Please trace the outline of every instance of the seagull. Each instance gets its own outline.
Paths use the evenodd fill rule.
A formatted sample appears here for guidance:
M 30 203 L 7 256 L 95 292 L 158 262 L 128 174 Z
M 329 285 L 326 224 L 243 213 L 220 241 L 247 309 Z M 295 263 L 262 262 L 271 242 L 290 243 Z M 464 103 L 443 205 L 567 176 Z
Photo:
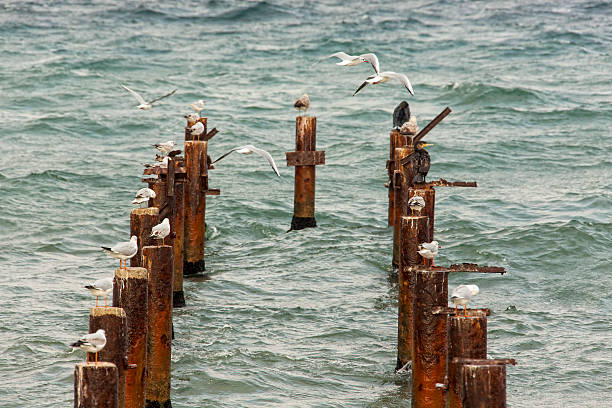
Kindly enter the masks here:
M 157 167 L 162 168 L 167 168 L 168 166 L 168 162 L 169 158 L 170 157 L 166 156 L 160 161 L 157 161 L 157 162 L 153 164 L 149 164 L 145 163 L 143 164 L 145 168 L 153 168 Z
M 307 94 L 305 93 L 295 101 L 294 106 L 297 110 L 301 112 L 305 112 L 310 106 L 310 100 Z
M 112 247 L 101 247 L 106 253 L 115 258 L 120 260 L 120 270 L 121 268 L 121 261 L 126 261 L 136 255 L 138 251 L 137 237 L 133 234 L 129 242 L 120 242 L 116 244 Z M 126 265 L 124 265 L 124 269 L 127 269 Z
M 414 213 L 415 211 L 420 214 L 421 210 L 425 207 L 426 203 L 423 197 L 418 195 L 414 195 L 416 196 L 411 197 L 408 202 L 408 206 Z
M 83 336 L 76 342 L 69 345 L 74 348 L 78 348 L 85 352 L 90 353 L 95 353 L 95 361 L 97 365 L 97 355 L 99 351 L 103 349 L 106 344 L 105 330 L 99 328 L 95 333 L 87 334 Z M 86 360 L 88 363 L 88 354 L 86 356 Z
M 271 155 L 266 151 L 262 149 L 257 148 L 251 145 L 244 145 L 246 146 L 237 147 L 232 149 L 215 160 L 210 164 L 213 164 L 227 156 L 233 152 L 238 152 L 238 153 L 247 155 L 250 154 L 255 153 L 265 158 L 273 169 L 276 174 L 280 177 L 280 174 L 276 165 Z
M 203 100 L 198 100 L 198 101 L 191 103 L 190 106 L 194 111 L 199 113 L 200 112 L 204 109 L 204 105 L 205 101 Z
M 428 259 L 432 261 L 430 266 L 434 266 L 433 263 L 433 259 L 438 253 L 438 249 L 440 247 L 437 241 L 432 241 L 429 243 L 423 243 L 418 246 L 419 249 L 418 252 L 424 259 L 424 265 L 426 261 L 425 260 Z
M 196 136 L 197 136 L 199 140 L 200 135 L 204 132 L 204 127 L 203 123 L 199 122 L 196 122 L 194 125 L 188 128 L 190 135 L 195 137 Z
M 176 143 L 175 142 L 170 140 L 164 143 L 158 143 L 153 145 L 156 149 L 163 153 L 168 153 L 173 150 L 173 149 L 176 145 Z
M 145 187 L 145 188 L 140 189 L 136 194 L 135 199 L 130 203 L 140 205 L 145 202 L 147 202 L 151 198 L 155 198 L 156 194 L 154 190 Z
M 150 234 L 149 238 L 153 238 L 157 240 L 161 239 L 164 240 L 170 233 L 170 228 L 169 219 L 167 218 L 163 218 L 165 219 L 161 223 L 154 226 L 151 231 L 151 236 Z M 165 245 L 165 243 L 163 240 L 163 244 Z M 158 245 L 159 247 L 159 242 Z
M 190 113 L 186 115 L 184 115 L 184 118 L 186 118 L 188 123 L 188 127 L 190 127 L 194 124 L 200 119 L 200 115 L 197 113 Z
M 169 93 L 157 98 L 150 101 L 145 101 L 143 97 L 123 84 L 121 84 L 122 87 L 129 92 L 135 97 L 139 104 L 137 107 L 142 110 L 147 110 L 151 108 L 153 103 L 172 95 L 178 90 L 176 89 L 175 89 Z
M 352 56 L 347 54 L 343 52 L 337 52 L 325 58 L 330 58 L 335 57 L 340 59 L 341 61 L 335 64 L 343 66 L 354 66 L 364 62 L 370 63 L 377 74 L 380 72 L 379 63 L 378 59 L 376 55 L 372 53 L 363 54 L 358 56 Z
M 367 78 L 358 88 L 353 95 L 354 96 L 362 89 L 369 84 L 377 84 L 382 82 L 386 82 L 392 78 L 399 80 L 412 95 L 414 94 L 411 84 L 406 75 L 389 71 L 378 73 L 376 75 L 372 75 Z
M 113 288 L 113 280 L 112 276 L 107 278 L 97 279 L 92 285 L 86 285 L 85 288 L 89 290 L 96 298 L 96 307 L 98 307 L 98 298 L 103 295 L 105 302 L 105 307 L 107 307 L 107 299 L 108 295 L 112 292 Z
M 464 317 L 467 317 L 466 306 L 469 301 L 471 297 L 475 296 L 479 293 L 479 289 L 477 285 L 460 285 L 454 289 L 451 294 L 451 300 L 455 305 L 455 317 L 458 313 L 457 305 L 464 305 Z

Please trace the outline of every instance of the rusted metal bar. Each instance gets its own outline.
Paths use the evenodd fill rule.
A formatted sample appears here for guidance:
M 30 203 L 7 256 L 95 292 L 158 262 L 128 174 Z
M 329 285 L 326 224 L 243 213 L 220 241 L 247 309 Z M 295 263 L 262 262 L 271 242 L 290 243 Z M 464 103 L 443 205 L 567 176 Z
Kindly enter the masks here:
M 393 190 L 393 179 L 396 168 L 395 153 L 396 148 L 407 145 L 407 136 L 400 133 L 399 130 L 392 130 L 390 134 L 390 152 L 386 167 L 388 172 L 389 188 L 388 195 L 388 226 L 395 226 L 395 194 Z
M 437 307 L 432 310 L 433 315 L 434 314 L 445 315 L 455 315 L 455 308 L 453 307 Z M 491 314 L 490 309 L 486 308 L 471 308 L 473 309 L 467 308 L 467 313 L 477 314 L 479 313 L 488 316 Z
M 105 346 L 98 354 L 99 361 L 104 361 L 113 363 L 117 368 L 118 379 L 117 382 L 118 407 L 125 408 L 125 396 L 127 360 L 126 349 L 127 325 L 127 320 L 125 311 L 121 308 L 117 307 L 94 307 L 90 309 L 89 328 L 89 333 L 94 333 L 100 329 L 105 330 L 107 342 Z
M 146 268 L 141 268 L 116 269 L 113 288 L 113 306 L 123 308 L 127 319 L 127 343 L 126 352 L 128 364 L 136 366 L 126 371 L 125 382 L 125 408 L 143 408 L 145 401 L 145 374 L 147 347 L 148 320 L 147 316 L 148 304 L 148 272 Z
M 118 389 L 118 381 L 117 368 L 114 363 L 106 362 L 98 362 L 97 364 L 93 363 L 78 363 L 75 368 L 74 377 L 74 408 L 89 408 L 94 407 L 119 408 Z
M 486 359 L 487 353 L 487 319 L 485 313 L 469 310 L 468 317 L 460 316 L 448 316 L 449 332 L 448 357 L 448 408 L 463 408 L 462 387 L 462 376 L 460 359 L 467 358 Z
M 462 401 L 462 407 L 467 408 L 506 408 L 506 364 L 470 364 L 461 365 Z
M 445 384 L 445 380 L 447 364 L 447 316 L 433 314 L 432 310 L 437 307 L 446 306 L 448 302 L 448 272 L 442 272 L 431 270 L 417 270 L 415 278 L 415 294 L 413 310 L 413 320 L 412 385 L 412 408 L 444 408 L 446 403 L 446 391 L 437 384 Z
M 439 186 L 442 187 L 477 187 L 477 182 L 475 181 L 469 182 L 459 181 L 451 182 L 441 178 L 441 179 L 435 181 L 431 181 L 426 183 L 426 186 L 431 187 Z
M 213 128 L 212 130 L 207 133 L 205 133 L 207 134 L 199 139 L 203 141 L 208 141 L 214 137 L 219 131 L 217 128 Z
M 160 407 L 170 407 L 170 389 L 171 381 L 170 376 L 171 354 L 172 324 L 173 249 L 169 245 L 157 246 L 148 246 L 143 248 L 143 260 L 149 274 L 148 287 L 148 327 L 146 380 L 145 391 L 147 408 Z
M 484 364 L 495 365 L 516 365 L 516 360 L 509 358 L 487 359 L 482 359 L 466 358 L 458 359 L 457 357 L 456 361 L 461 360 L 461 362 L 468 364 L 480 365 Z
M 206 195 L 202 193 L 202 185 L 203 181 L 201 175 L 203 165 L 206 169 L 207 146 L 207 142 L 195 141 L 185 141 L 185 160 L 187 171 L 184 192 L 184 252 L 183 271 L 184 275 L 190 275 L 199 273 L 205 270 L 204 252 L 205 238 L 205 223 Z
M 413 334 L 413 316 L 414 296 L 415 274 L 410 268 L 411 265 L 422 264 L 422 258 L 417 252 L 419 243 L 428 241 L 428 218 L 423 216 L 415 217 L 410 217 L 402 216 L 400 226 L 400 262 L 398 278 L 398 351 L 396 371 L 403 367 L 412 360 Z
M 505 274 L 506 272 L 505 268 L 501 267 L 493 266 L 480 266 L 476 264 L 472 263 L 462 263 L 460 264 L 452 264 L 448 269 L 452 272 L 468 272 L 491 273 L 496 273 Z
M 168 171 L 168 168 L 153 167 L 151 168 L 147 168 L 143 170 L 143 175 L 167 175 Z M 186 169 L 183 164 L 185 164 L 179 161 L 180 157 L 175 157 L 175 174 L 182 174 L 186 173 Z M 151 180 L 147 178 L 142 181 L 147 182 Z
M 153 245 L 155 242 L 150 237 L 152 227 L 158 224 L 159 210 L 157 207 L 150 207 L 146 208 L 136 208 L 131 210 L 130 217 L 130 236 L 137 235 L 138 251 L 135 256 L 130 259 L 130 266 L 134 268 L 142 266 L 142 252 L 141 248 L 148 245 Z
M 325 165 L 325 151 L 296 151 L 294 152 L 286 152 L 287 166 L 301 166 L 312 165 L 310 166 L 319 165 Z
M 395 162 L 395 167 L 394 176 L 392 182 L 393 186 L 392 190 L 394 194 L 393 207 L 394 212 L 393 251 L 392 263 L 393 267 L 398 267 L 400 262 L 400 230 L 401 218 L 408 215 L 408 208 L 407 203 L 408 199 L 407 195 L 409 179 L 408 178 L 404 171 L 403 166 L 399 165 L 400 160 L 413 152 L 412 146 L 404 146 L 395 148 L 395 154 L 394 158 Z
M 294 211 L 290 230 L 298 230 L 311 227 L 316 227 L 315 212 L 315 182 L 316 168 L 314 164 L 312 165 L 295 165 L 295 172 L 294 203 Z M 310 116 L 298 116 L 296 119 L 296 152 L 316 152 L 316 117 Z M 321 152 L 324 159 L 324 152 Z M 287 165 L 291 165 L 289 161 Z
M 421 140 L 426 135 L 436 126 L 449 114 L 452 112 L 450 108 L 447 107 L 439 114 L 419 132 L 413 139 L 413 143 L 416 143 Z
M 184 224 L 185 206 L 184 199 L 185 179 L 182 177 L 175 180 L 175 201 L 173 221 L 173 230 L 170 232 L 173 237 L 174 268 L 173 279 L 173 307 L 177 308 L 186 306 L 183 288 L 184 247 Z

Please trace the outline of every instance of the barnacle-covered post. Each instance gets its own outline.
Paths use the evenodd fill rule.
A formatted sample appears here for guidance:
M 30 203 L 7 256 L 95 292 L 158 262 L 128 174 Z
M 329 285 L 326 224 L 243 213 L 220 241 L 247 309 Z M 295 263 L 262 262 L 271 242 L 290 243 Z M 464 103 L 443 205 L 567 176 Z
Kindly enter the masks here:
M 74 379 L 74 408 L 87 408 L 94 407 L 119 408 L 117 367 L 113 363 L 107 362 L 98 362 L 97 364 L 93 363 L 79 363 L 75 366 Z
M 298 116 L 296 119 L 296 151 L 292 152 L 286 152 L 287 166 L 295 166 L 294 209 L 290 230 L 298 230 L 310 227 L 316 227 L 315 212 L 315 166 L 325 164 L 325 151 L 316 151 L 316 117 L 312 116 Z
M 116 269 L 113 288 L 113 306 L 123 308 L 127 319 L 127 343 L 126 352 L 128 364 L 132 369 L 126 370 L 125 379 L 125 408 L 143 408 L 145 401 L 145 373 L 147 350 L 147 343 L 148 321 L 147 315 L 148 305 L 148 272 L 146 268 L 140 267 L 138 268 Z

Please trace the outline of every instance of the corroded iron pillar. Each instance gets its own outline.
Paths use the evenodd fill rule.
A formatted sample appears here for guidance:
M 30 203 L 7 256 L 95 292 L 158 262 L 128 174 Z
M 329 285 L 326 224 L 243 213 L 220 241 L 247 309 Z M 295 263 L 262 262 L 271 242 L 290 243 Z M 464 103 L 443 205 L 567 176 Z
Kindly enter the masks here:
M 142 267 L 142 247 L 150 245 L 155 245 L 155 240 L 150 238 L 152 227 L 158 224 L 159 210 L 157 207 L 150 207 L 146 208 L 136 208 L 131 210 L 130 217 L 130 236 L 136 235 L 137 239 L 138 251 L 135 256 L 130 259 L 130 267 Z
M 74 377 L 74 408 L 89 408 L 94 407 L 119 408 L 117 388 L 118 379 L 117 372 L 117 368 L 113 363 L 107 362 L 98 362 L 97 364 L 93 363 L 78 363 L 75 368 Z
M 401 134 L 398 130 L 392 130 L 390 134 L 390 153 L 386 168 L 388 173 L 388 189 L 389 187 L 388 196 L 388 226 L 395 226 L 395 195 L 393 187 L 393 179 L 395 170 L 397 170 L 397 165 L 395 159 L 395 149 L 407 145 L 407 140 L 406 135 Z

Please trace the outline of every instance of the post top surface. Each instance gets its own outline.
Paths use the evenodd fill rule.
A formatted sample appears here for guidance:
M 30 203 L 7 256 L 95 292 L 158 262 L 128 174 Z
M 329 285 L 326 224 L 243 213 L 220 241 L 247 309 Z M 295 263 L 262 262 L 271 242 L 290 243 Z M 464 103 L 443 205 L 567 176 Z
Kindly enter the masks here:
M 115 277 L 122 279 L 134 278 L 135 279 L 146 279 L 148 276 L 148 272 L 146 268 L 138 267 L 129 267 L 126 269 L 115 269 Z
M 118 317 L 122 318 L 126 317 L 126 314 L 123 308 L 115 307 L 104 307 L 100 306 L 98 307 L 91 307 L 90 310 L 90 316 L 97 317 L 97 316 L 110 315 L 118 316 Z
M 159 213 L 159 208 L 157 207 L 148 207 L 146 208 L 136 208 L 132 209 L 131 213 L 135 215 L 158 215 Z

